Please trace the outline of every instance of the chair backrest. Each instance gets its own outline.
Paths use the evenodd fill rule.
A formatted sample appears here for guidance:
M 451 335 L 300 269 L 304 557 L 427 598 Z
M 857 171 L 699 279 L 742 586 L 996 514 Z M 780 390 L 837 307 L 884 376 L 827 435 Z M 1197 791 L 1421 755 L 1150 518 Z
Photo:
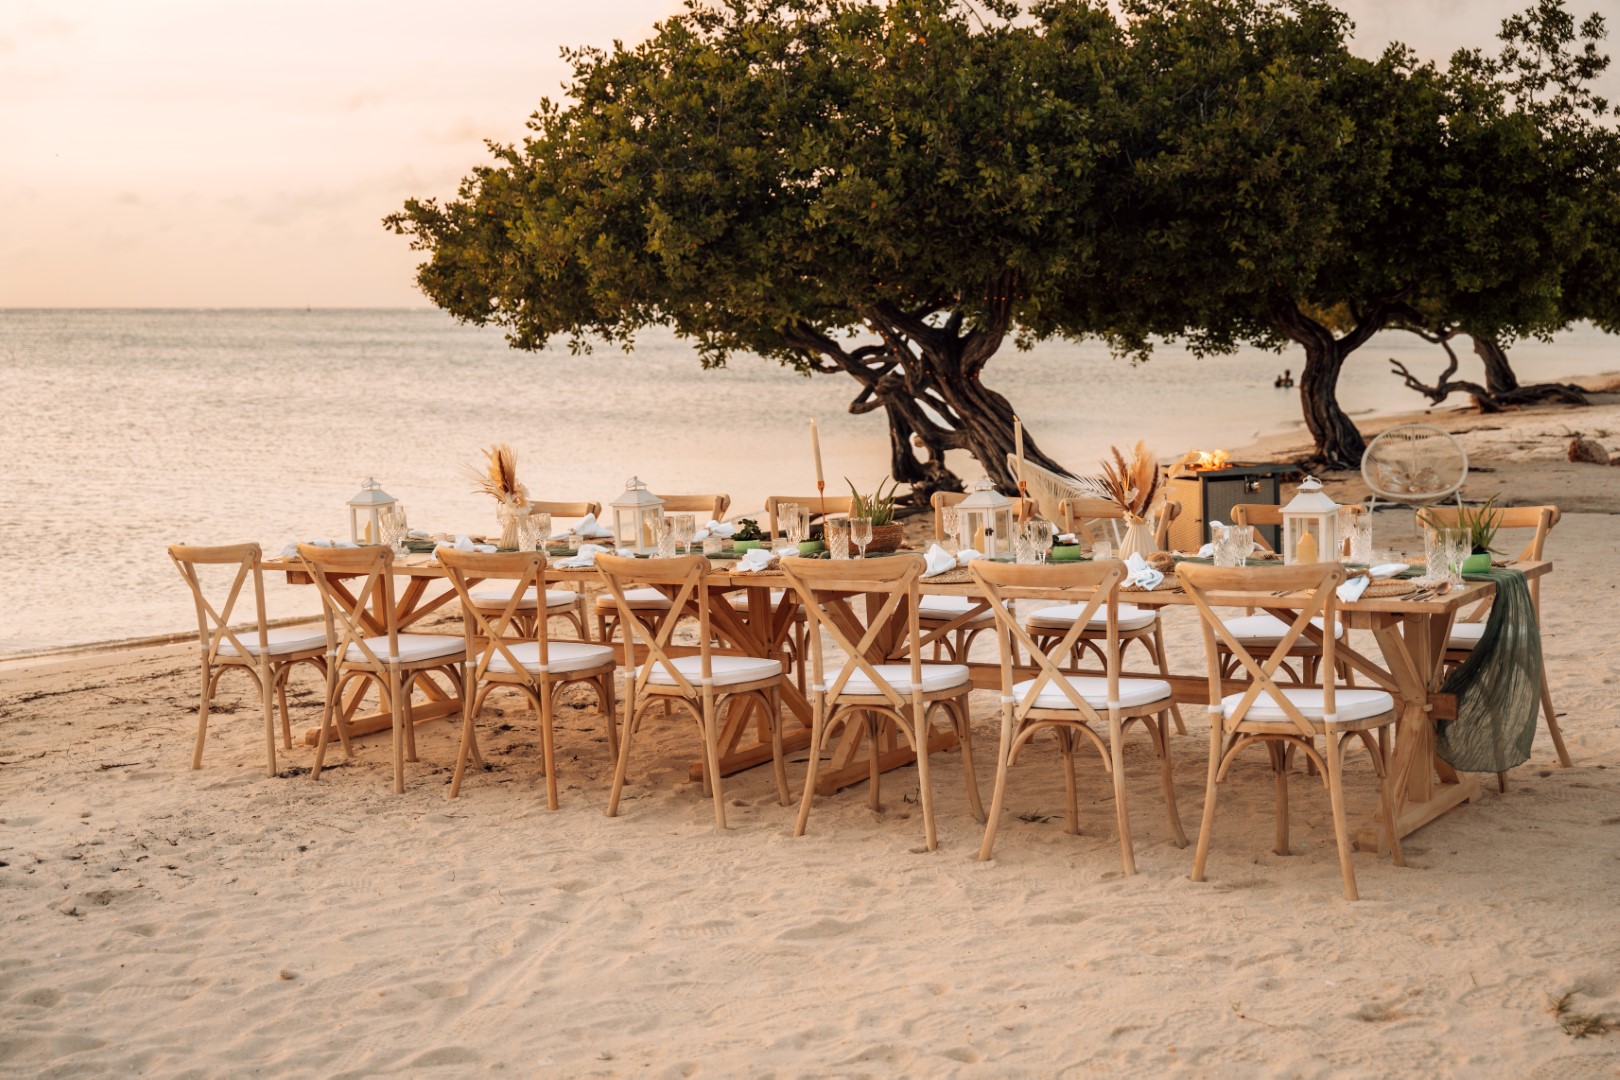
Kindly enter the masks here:
M 554 520 L 561 519 L 577 520 L 589 515 L 600 516 L 602 507 L 600 503 L 595 501 L 573 502 L 558 501 L 530 501 L 530 515 L 545 513 L 551 515 Z
M 731 501 L 730 496 L 726 494 L 698 495 L 660 495 L 656 496 L 663 501 L 665 513 L 695 513 L 708 515 L 698 523 L 700 529 L 710 519 L 723 522 Z
M 1065 499 L 1058 504 L 1063 531 L 1073 533 L 1090 545 L 1098 540 L 1091 526 L 1095 522 L 1106 521 L 1110 523 L 1112 535 L 1110 541 L 1116 544 L 1122 539 L 1117 523 L 1124 520 L 1125 512 L 1113 501 L 1101 498 L 1076 497 Z M 1154 544 L 1161 550 L 1167 548 L 1171 526 L 1181 512 L 1180 504 L 1166 500 L 1157 505 L 1158 517 L 1154 532 Z
M 1259 504 L 1239 503 L 1231 507 L 1232 524 L 1251 526 L 1283 526 L 1282 507 L 1274 504 Z M 1256 545 L 1260 550 L 1269 551 L 1274 550 L 1257 528 L 1254 534 Z M 1351 504 L 1342 508 L 1355 517 L 1364 514 L 1368 511 L 1365 505 Z
M 354 548 L 332 548 L 298 543 L 298 554 L 315 585 L 323 603 L 329 653 L 340 659 L 346 657 L 350 645 L 356 646 L 368 663 L 380 667 L 385 663 L 367 643 L 367 638 L 386 635 L 389 657 L 399 656 L 398 625 L 392 576 L 393 554 L 388 546 L 365 546 Z M 363 578 L 358 590 L 351 589 L 342 579 Z M 385 619 L 379 625 L 372 610 L 381 607 Z
M 1313 618 L 1320 618 L 1322 627 L 1336 626 L 1336 589 L 1347 576 L 1340 563 L 1299 564 L 1286 567 L 1217 567 L 1186 562 L 1177 565 L 1177 578 L 1197 609 L 1202 622 L 1209 676 L 1211 724 L 1222 724 L 1223 680 L 1219 643 L 1237 661 L 1252 682 L 1224 723 L 1227 731 L 1239 725 L 1262 694 L 1278 707 L 1305 737 L 1314 735 L 1313 725 L 1275 682 L 1275 675 L 1301 637 L 1311 640 L 1307 633 Z M 1229 604 L 1232 596 L 1240 596 L 1244 607 L 1272 607 L 1275 615 L 1289 625 L 1266 659 L 1257 659 L 1223 622 L 1216 604 Z M 1320 632 L 1323 713 L 1330 720 L 1335 717 L 1336 634 Z M 1297 611 L 1276 607 L 1276 592 L 1307 593 Z
M 1108 702 L 1119 700 L 1118 590 L 1127 575 L 1124 563 L 1117 560 L 1038 565 L 998 563 L 980 559 L 969 563 L 969 571 L 987 599 L 995 620 L 1000 655 L 1003 703 L 1013 709 L 1015 722 L 1023 721 L 1048 686 L 1056 686 L 1083 718 L 1099 722 L 1103 719 L 1072 685 L 1056 661 L 1067 657 L 1099 608 L 1105 609 L 1107 626 L 1105 657 Z M 1001 591 L 1009 587 L 1067 591 L 1084 607 L 1062 640 L 1045 650 L 1035 645 Z M 1034 681 L 1020 702 L 1009 699 L 1016 677 L 1013 666 L 1020 644 L 1038 667 Z
M 913 698 L 920 700 L 922 686 L 918 581 L 925 564 L 917 555 L 901 555 L 883 559 L 836 561 L 788 557 L 781 560 L 782 571 L 799 596 L 809 622 L 812 692 L 835 702 L 854 673 L 861 671 L 895 709 L 904 709 L 909 701 L 876 671 L 876 665 L 908 652 Z M 827 677 L 822 632 L 844 652 L 847 659 L 830 681 Z M 865 622 L 848 603 L 851 595 L 867 594 Z M 892 623 L 897 616 L 905 619 L 904 631 L 894 637 Z M 881 605 L 873 604 L 881 596 Z
M 628 628 L 625 644 L 630 657 L 637 643 L 646 646 L 647 652 L 637 671 L 635 687 L 637 694 L 644 689 L 654 671 L 662 667 L 684 694 L 697 696 L 700 687 L 712 686 L 712 637 L 707 590 L 702 585 L 709 568 L 708 560 L 701 556 L 644 559 L 598 554 L 594 565 L 616 607 L 621 625 Z M 700 654 L 699 686 L 695 685 L 675 667 L 668 651 L 681 613 L 695 610 L 699 622 L 697 632 Z M 667 586 L 671 591 L 671 606 L 655 631 L 641 620 L 649 610 L 633 608 L 625 596 L 625 588 L 630 585 Z
M 1367 446 L 1360 463 L 1363 479 L 1377 498 L 1414 505 L 1439 502 L 1456 494 L 1464 484 L 1468 470 L 1468 458 L 1460 443 L 1444 429 L 1424 424 L 1402 424 L 1384 431 Z
M 251 579 L 254 595 L 258 656 L 268 656 L 268 628 L 265 611 L 261 547 L 255 543 L 221 546 L 169 545 L 168 554 L 192 592 L 198 621 L 200 646 L 206 652 L 208 664 L 215 663 L 221 644 L 229 640 L 238 657 L 246 658 L 252 655 L 230 627 L 231 615 L 245 584 Z M 237 566 L 223 603 L 217 605 L 206 595 L 207 591 L 198 571 L 198 566 Z
M 503 656 L 514 673 L 521 674 L 526 670 L 509 648 L 517 636 L 509 632 L 513 622 L 519 617 L 526 592 L 533 587 L 537 597 L 544 598 L 546 557 L 540 552 L 483 553 L 441 549 L 437 556 L 461 602 L 468 660 L 477 657 L 476 677 L 482 681 L 494 657 Z M 470 595 L 471 581 L 488 580 L 506 581 L 512 583 L 512 593 L 503 608 L 491 617 L 489 602 L 481 604 Z M 538 666 L 542 675 L 549 670 L 549 644 L 543 620 L 537 623 Z
M 853 497 L 849 495 L 830 495 L 786 496 L 772 495 L 765 500 L 765 509 L 768 520 L 769 535 L 774 538 L 779 530 L 777 508 L 779 504 L 794 503 L 809 507 L 813 519 L 822 515 L 824 506 L 826 516 L 851 514 L 853 505 Z

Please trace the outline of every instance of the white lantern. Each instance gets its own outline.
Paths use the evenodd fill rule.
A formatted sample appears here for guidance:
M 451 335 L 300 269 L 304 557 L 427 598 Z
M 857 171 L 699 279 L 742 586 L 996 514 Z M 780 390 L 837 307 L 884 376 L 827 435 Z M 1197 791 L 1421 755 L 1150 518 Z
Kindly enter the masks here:
M 969 485 L 969 493 L 957 506 L 965 535 L 971 538 L 971 542 L 984 556 L 993 557 L 1011 552 L 1013 535 L 1013 502 L 998 491 L 993 481 L 985 477 Z
M 1340 560 L 1341 542 L 1339 527 L 1340 507 L 1323 492 L 1321 483 L 1308 475 L 1300 485 L 1294 499 L 1281 510 L 1284 525 L 1283 550 L 1286 564 L 1290 564 Z M 1300 542 L 1310 536 L 1304 552 L 1300 552 Z
M 395 507 L 397 501 L 381 489 L 377 481 L 369 478 L 363 485 L 362 490 L 347 502 L 350 509 L 351 539 L 357 543 L 384 544 L 383 517 Z
M 626 484 L 626 489 L 620 497 L 612 502 L 614 543 L 616 547 L 641 552 L 656 551 L 658 539 L 658 528 L 663 518 L 663 501 L 648 490 L 647 485 L 633 476 Z

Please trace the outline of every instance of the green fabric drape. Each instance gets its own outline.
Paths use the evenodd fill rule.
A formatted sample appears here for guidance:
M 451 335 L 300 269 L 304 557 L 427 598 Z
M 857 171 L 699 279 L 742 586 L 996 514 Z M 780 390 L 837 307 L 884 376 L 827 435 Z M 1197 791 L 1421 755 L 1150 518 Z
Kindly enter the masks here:
M 1490 579 L 1496 585 L 1496 593 L 1483 634 L 1467 659 L 1445 679 L 1441 692 L 1458 695 L 1457 719 L 1439 724 L 1437 752 L 1441 758 L 1459 771 L 1500 772 L 1524 763 L 1529 758 L 1535 734 L 1544 660 L 1536 613 L 1526 578 L 1520 571 L 1498 568 L 1479 575 L 1467 575 L 1472 580 Z

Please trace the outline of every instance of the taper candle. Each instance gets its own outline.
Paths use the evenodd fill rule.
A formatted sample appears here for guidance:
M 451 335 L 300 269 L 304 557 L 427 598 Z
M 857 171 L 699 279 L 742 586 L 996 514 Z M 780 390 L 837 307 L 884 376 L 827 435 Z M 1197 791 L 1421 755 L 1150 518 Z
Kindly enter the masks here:
M 824 478 L 819 436 L 815 420 L 811 418 L 810 423 L 810 431 L 812 443 L 816 477 L 818 487 L 824 484 Z

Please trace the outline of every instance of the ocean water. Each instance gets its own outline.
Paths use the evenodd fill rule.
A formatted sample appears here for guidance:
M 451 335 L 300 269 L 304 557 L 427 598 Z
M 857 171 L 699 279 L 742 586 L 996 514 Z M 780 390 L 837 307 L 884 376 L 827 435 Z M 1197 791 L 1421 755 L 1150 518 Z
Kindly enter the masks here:
M 481 448 L 504 440 L 517 451 L 519 474 L 536 498 L 611 501 L 633 474 L 666 493 L 727 492 L 736 516 L 759 508 L 767 495 L 814 491 L 807 420 L 818 419 L 830 490 L 846 477 L 869 489 L 888 473 L 884 414 L 849 415 L 855 383 L 840 376 L 802 377 L 763 360 L 739 359 L 727 370 L 704 372 L 690 347 L 667 332 L 647 333 L 629 356 L 613 348 L 575 357 L 561 347 L 534 354 L 510 351 L 499 331 L 463 327 L 434 309 L 415 310 L 0 310 L 0 524 L 7 550 L 0 562 L 0 656 L 191 629 L 195 624 L 191 600 L 164 551 L 167 544 L 258 541 L 273 553 L 293 539 L 346 536 L 348 498 L 371 476 L 408 508 L 413 526 L 438 531 L 491 532 L 495 527 L 492 502 L 474 493 L 463 467 L 481 463 Z M 1055 342 L 1021 353 L 1009 346 L 986 369 L 986 382 L 1008 396 L 1043 449 L 1076 471 L 1090 470 L 1110 444 L 1144 440 L 1163 458 L 1196 447 L 1236 446 L 1299 422 L 1296 395 L 1272 388 L 1274 375 L 1300 358 L 1254 351 L 1202 361 L 1171 347 L 1140 367 L 1114 360 L 1097 344 Z M 1345 374 L 1341 397 L 1352 413 L 1414 409 L 1424 403 L 1387 372 L 1390 355 L 1433 373 L 1440 353 L 1406 335 L 1382 335 L 1364 348 Z M 1521 375 L 1549 377 L 1620 368 L 1613 339 L 1583 329 L 1513 350 Z M 271 583 L 273 616 L 315 611 L 312 590 Z M 971 478 L 971 460 L 953 455 L 952 466 Z

